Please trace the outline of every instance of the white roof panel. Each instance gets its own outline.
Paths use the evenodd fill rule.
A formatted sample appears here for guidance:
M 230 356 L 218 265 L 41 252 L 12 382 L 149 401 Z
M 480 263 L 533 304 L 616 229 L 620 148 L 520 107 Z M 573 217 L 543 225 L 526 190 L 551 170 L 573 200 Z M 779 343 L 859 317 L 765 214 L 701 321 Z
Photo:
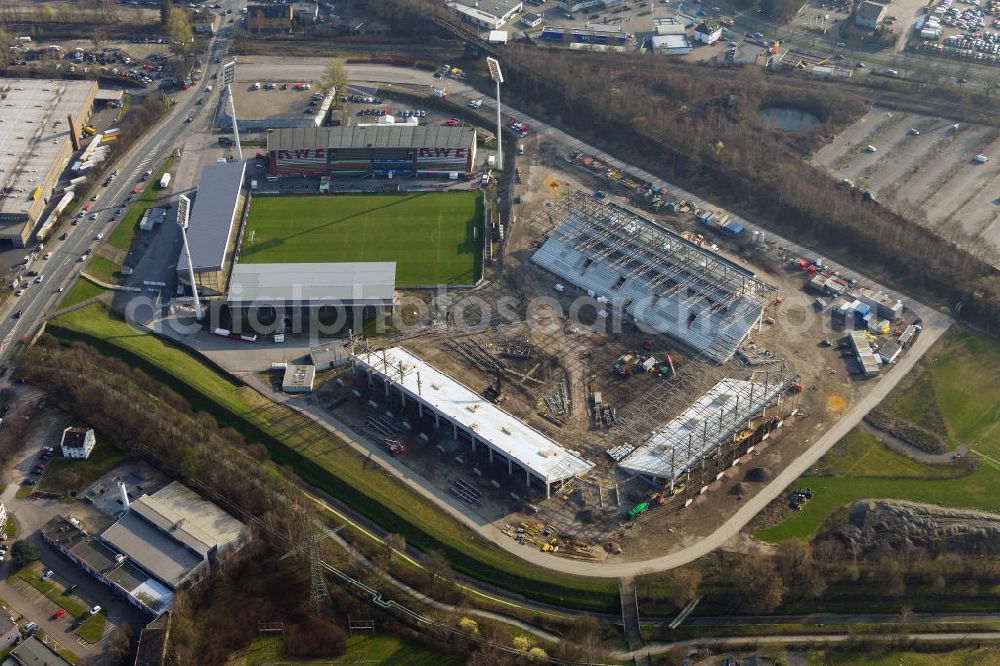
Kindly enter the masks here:
M 420 400 L 441 414 L 469 430 L 474 431 L 477 438 L 548 482 L 552 483 L 581 475 L 595 466 L 546 436 L 404 349 L 396 347 L 384 351 L 385 363 L 383 363 L 383 352 L 356 355 L 356 360 L 363 367 L 389 378 L 395 386 L 400 386 L 411 396 L 418 397 L 417 377 L 420 376 Z M 400 378 L 400 363 L 404 374 Z

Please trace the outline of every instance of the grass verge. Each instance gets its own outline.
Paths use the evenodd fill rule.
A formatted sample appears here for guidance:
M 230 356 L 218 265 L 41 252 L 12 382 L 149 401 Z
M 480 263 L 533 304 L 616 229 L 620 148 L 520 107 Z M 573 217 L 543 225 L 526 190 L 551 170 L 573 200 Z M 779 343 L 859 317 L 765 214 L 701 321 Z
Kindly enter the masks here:
M 121 267 L 113 262 L 101 256 L 94 255 L 90 259 L 85 269 L 87 273 L 96 279 L 109 284 L 116 284 L 120 282 L 122 276 L 119 271 Z
M 968 471 L 968 467 L 955 465 L 926 464 L 903 455 L 887 447 L 875 436 L 865 429 L 858 427 L 853 429 L 824 456 L 819 463 L 822 474 L 855 477 L 926 478 L 952 478 L 965 475 Z
M 198 357 L 158 337 L 133 330 L 97 302 L 51 320 L 48 331 L 65 341 L 84 340 L 104 353 L 116 355 L 150 373 L 187 398 L 195 409 L 211 413 L 222 425 L 236 428 L 247 440 L 264 442 L 276 462 L 291 467 L 302 480 L 327 492 L 385 529 L 402 534 L 409 544 L 423 551 L 442 550 L 458 573 L 493 584 L 503 581 L 503 588 L 540 601 L 588 610 L 618 612 L 617 581 L 569 576 L 531 566 L 484 539 L 443 513 L 438 507 L 412 491 L 379 466 L 372 465 L 316 423 L 285 406 L 273 403 L 258 393 L 231 380 Z
M 36 566 L 30 565 L 15 573 L 14 577 L 23 580 L 51 601 L 65 610 L 67 614 L 73 617 L 79 617 L 90 611 L 71 597 L 64 595 L 64 590 L 50 580 L 42 581 Z
M 169 157 L 161 168 L 146 181 L 144 189 L 111 233 L 108 239 L 109 244 L 119 249 L 128 251 L 138 229 L 138 225 L 144 212 L 153 205 L 161 193 L 158 184 L 164 173 L 169 171 L 174 161 L 175 157 Z
M 13 514 L 8 512 L 6 521 L 4 525 L 3 532 L 6 539 L 11 540 L 16 539 L 18 532 L 17 524 Z
M 103 610 L 95 615 L 90 615 L 76 631 L 77 635 L 84 641 L 91 644 L 99 642 L 103 636 L 107 625 L 107 619 Z
M 72 306 L 104 293 L 108 291 L 81 276 L 64 295 L 58 306 L 60 309 Z

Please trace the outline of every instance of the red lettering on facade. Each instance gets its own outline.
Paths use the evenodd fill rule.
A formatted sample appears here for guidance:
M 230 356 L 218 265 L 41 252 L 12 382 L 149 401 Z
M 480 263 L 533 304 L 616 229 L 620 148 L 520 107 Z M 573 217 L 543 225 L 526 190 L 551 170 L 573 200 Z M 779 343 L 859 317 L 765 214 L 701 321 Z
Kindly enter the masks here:
M 290 152 L 287 150 L 278 150 L 275 151 L 277 159 L 290 159 Z
M 465 158 L 466 156 L 466 149 L 461 148 L 457 148 L 456 150 L 455 148 L 455 157 L 458 158 Z
M 295 159 L 306 159 L 309 157 L 310 149 L 297 149 L 293 152 L 295 152 Z
M 320 159 L 325 159 L 326 157 L 326 152 L 324 148 L 317 148 L 315 151 L 315 158 Z

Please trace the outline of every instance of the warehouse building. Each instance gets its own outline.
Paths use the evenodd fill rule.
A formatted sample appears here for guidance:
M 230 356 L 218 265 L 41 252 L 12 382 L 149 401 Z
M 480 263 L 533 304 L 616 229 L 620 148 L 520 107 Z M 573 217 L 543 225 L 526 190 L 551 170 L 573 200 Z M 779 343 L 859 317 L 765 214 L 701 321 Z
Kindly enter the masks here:
M 461 20 L 483 30 L 497 30 L 523 10 L 523 2 L 519 0 L 459 0 L 449 4 L 458 14 Z
M 416 405 L 420 416 L 433 416 L 436 427 L 450 430 L 454 439 L 468 443 L 473 454 L 480 447 L 484 448 L 490 462 L 506 466 L 509 477 L 516 472 L 524 474 L 526 486 L 544 489 L 547 498 L 553 489 L 572 479 L 586 474 L 595 465 L 567 449 L 470 389 L 403 348 L 395 347 L 381 351 L 357 353 L 352 357 L 356 367 L 367 378 L 375 396 L 375 379 L 381 383 L 386 398 Z
M 274 129 L 268 133 L 267 142 L 271 173 L 278 176 L 307 175 L 326 175 L 346 177 L 374 176 L 391 178 L 418 177 L 449 177 L 453 174 L 467 176 L 472 173 L 476 151 L 476 129 L 468 127 L 386 125 L 359 127 Z
M 626 33 L 620 25 L 612 25 L 594 24 L 587 27 L 563 27 L 545 26 L 542 31 L 542 39 L 551 42 L 563 42 L 571 44 L 591 44 L 617 46 L 625 45 L 632 37 L 631 33 Z
M 236 252 L 236 241 L 240 226 L 238 223 L 244 200 L 242 188 L 245 174 L 245 162 L 229 162 L 209 165 L 203 168 L 195 199 L 189 216 L 188 243 L 199 293 L 210 296 L 224 294 L 228 275 Z M 187 261 L 182 247 L 176 264 L 179 281 L 190 289 L 190 277 Z
M 38 79 L 0 79 L 0 96 L 4 100 L 0 110 L 0 142 L 4 146 L 0 159 L 0 239 L 21 248 L 29 243 L 36 227 L 42 221 L 45 208 L 61 175 L 74 151 L 83 128 L 90 117 L 98 87 L 97 82 Z
M 132 502 L 124 501 L 124 510 L 118 519 L 99 536 L 87 533 L 77 518 L 54 517 L 42 529 L 43 539 L 135 606 L 156 616 L 170 608 L 175 590 L 194 585 L 203 580 L 229 555 L 242 547 L 246 534 L 245 525 L 177 481 L 150 495 L 145 495 Z

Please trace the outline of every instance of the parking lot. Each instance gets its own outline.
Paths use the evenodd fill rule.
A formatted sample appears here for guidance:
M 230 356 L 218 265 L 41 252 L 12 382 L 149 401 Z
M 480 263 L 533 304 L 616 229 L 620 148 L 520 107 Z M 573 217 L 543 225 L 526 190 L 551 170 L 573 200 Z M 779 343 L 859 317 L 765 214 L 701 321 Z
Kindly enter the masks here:
M 883 205 L 905 207 L 907 217 L 915 218 L 947 236 L 956 230 L 1000 245 L 1000 200 L 997 193 L 1000 185 L 1000 133 L 995 128 L 956 122 L 952 120 L 875 108 L 816 154 L 813 163 L 826 169 L 839 179 L 846 178 L 859 188 L 871 190 Z M 976 159 L 981 155 L 985 162 Z

